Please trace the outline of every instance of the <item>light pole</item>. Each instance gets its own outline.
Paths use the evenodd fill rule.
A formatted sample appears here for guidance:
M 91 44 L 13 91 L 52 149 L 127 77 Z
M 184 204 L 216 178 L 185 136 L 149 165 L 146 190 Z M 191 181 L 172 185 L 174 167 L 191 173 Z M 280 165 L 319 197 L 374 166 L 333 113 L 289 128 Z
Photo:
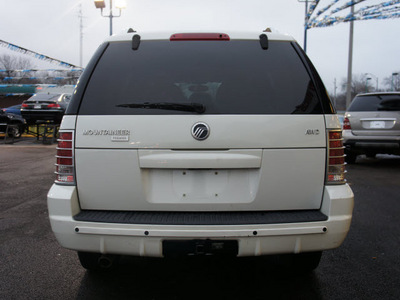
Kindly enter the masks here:
M 120 17 L 121 15 L 121 10 L 127 7 L 124 1 L 119 1 L 117 0 L 115 8 L 119 9 L 119 14 L 117 15 L 113 15 L 113 11 L 112 0 L 110 0 L 110 6 L 109 15 L 103 15 L 103 10 L 106 6 L 105 1 L 103 0 L 95 0 L 94 3 L 96 8 L 100 8 L 101 10 L 101 15 L 104 17 L 108 17 L 110 20 L 110 36 L 111 36 L 113 32 L 112 23 L 112 19 L 115 17 Z
M 366 88 L 366 93 L 368 93 L 368 80 L 371 80 L 373 78 L 367 77 L 366 79 L 365 90 Z
M 396 90 L 394 88 L 394 76 L 398 76 L 400 74 L 398 73 L 392 73 L 392 77 L 391 88 L 392 91 Z
M 304 33 L 304 42 L 303 47 L 305 53 L 307 49 L 307 38 L 308 20 L 308 16 L 307 18 L 308 12 L 308 0 L 298 0 L 298 2 L 305 2 L 305 16 Z
M 349 43 L 348 64 L 347 82 L 346 93 L 346 109 L 350 104 L 352 100 L 352 92 L 351 94 L 352 88 L 352 72 L 353 52 L 353 45 L 354 25 L 353 17 L 354 15 L 354 3 L 351 7 L 351 16 L 352 18 L 350 22 Z
M 373 76 L 376 80 L 376 86 L 375 90 L 377 93 L 378 89 L 378 80 L 379 80 L 377 76 L 371 73 L 365 73 L 366 76 L 371 75 L 369 76 Z

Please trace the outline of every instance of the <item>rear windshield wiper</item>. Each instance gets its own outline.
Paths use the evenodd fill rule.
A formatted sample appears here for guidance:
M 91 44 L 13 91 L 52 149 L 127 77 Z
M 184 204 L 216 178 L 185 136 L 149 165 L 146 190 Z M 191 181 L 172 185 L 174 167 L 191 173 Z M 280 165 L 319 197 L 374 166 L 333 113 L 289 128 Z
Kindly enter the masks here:
M 175 110 L 182 111 L 195 112 L 201 114 L 199 113 L 204 113 L 206 108 L 203 104 L 199 103 L 190 103 L 186 104 L 169 102 L 159 102 L 153 103 L 145 102 L 143 103 L 137 103 L 119 104 L 115 106 L 118 107 L 135 108 L 154 109 Z

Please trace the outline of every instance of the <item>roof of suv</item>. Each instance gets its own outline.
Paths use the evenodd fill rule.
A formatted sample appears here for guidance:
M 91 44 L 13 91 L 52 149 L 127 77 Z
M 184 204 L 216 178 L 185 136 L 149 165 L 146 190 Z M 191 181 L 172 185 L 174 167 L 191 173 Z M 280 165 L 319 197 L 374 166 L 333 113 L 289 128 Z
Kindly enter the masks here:
M 357 97 L 362 96 L 373 96 L 377 95 L 375 96 L 382 95 L 400 95 L 400 92 L 373 92 L 371 93 L 361 93 L 356 95 Z
M 294 38 L 288 35 L 268 31 L 247 31 L 243 32 L 222 30 L 220 31 L 216 30 L 208 31 L 185 31 L 185 30 L 177 32 L 165 31 L 150 31 L 136 32 L 131 30 L 127 30 L 127 32 L 122 34 L 117 34 L 109 37 L 105 40 L 106 42 L 119 41 L 127 41 L 132 40 L 132 37 L 137 34 L 140 35 L 140 40 L 169 40 L 172 35 L 179 33 L 216 33 L 227 34 L 231 40 L 252 40 L 259 39 L 260 34 L 266 34 L 269 40 L 282 41 L 295 41 Z

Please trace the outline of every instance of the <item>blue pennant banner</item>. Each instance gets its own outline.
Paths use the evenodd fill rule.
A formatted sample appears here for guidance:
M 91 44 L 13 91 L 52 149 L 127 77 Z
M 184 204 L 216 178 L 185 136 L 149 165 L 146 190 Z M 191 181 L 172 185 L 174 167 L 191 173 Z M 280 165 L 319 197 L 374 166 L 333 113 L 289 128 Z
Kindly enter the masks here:
M 386 1 L 378 4 L 366 6 L 358 9 L 352 15 L 351 13 L 343 16 L 333 16 L 336 14 L 352 6 L 354 6 L 368 0 L 355 0 L 349 1 L 342 5 L 329 11 L 332 7 L 341 0 L 333 0 L 325 7 L 317 11 L 314 16 L 312 16 L 316 8 L 320 1 L 313 1 L 308 12 L 306 27 L 308 29 L 318 27 L 326 27 L 349 21 L 378 19 L 391 19 L 400 17 L 400 7 L 395 5 L 400 3 L 400 0 Z M 328 13 L 324 16 L 321 16 L 326 13 Z
M 24 54 L 29 55 L 37 59 L 51 63 L 56 64 L 62 67 L 69 68 L 75 68 L 82 69 L 81 67 L 62 61 L 33 51 L 23 48 L 11 43 L 5 42 L 7 41 L 0 40 L 0 46 L 6 47 L 8 49 Z

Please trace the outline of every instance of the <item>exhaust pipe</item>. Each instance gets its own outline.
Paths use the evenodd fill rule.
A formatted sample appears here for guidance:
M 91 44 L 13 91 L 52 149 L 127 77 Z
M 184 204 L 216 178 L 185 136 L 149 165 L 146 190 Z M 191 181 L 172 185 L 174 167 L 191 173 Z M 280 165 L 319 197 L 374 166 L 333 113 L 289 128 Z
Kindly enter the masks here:
M 107 269 L 111 268 L 115 259 L 115 256 L 110 256 L 102 255 L 98 260 L 99 267 L 102 269 Z

